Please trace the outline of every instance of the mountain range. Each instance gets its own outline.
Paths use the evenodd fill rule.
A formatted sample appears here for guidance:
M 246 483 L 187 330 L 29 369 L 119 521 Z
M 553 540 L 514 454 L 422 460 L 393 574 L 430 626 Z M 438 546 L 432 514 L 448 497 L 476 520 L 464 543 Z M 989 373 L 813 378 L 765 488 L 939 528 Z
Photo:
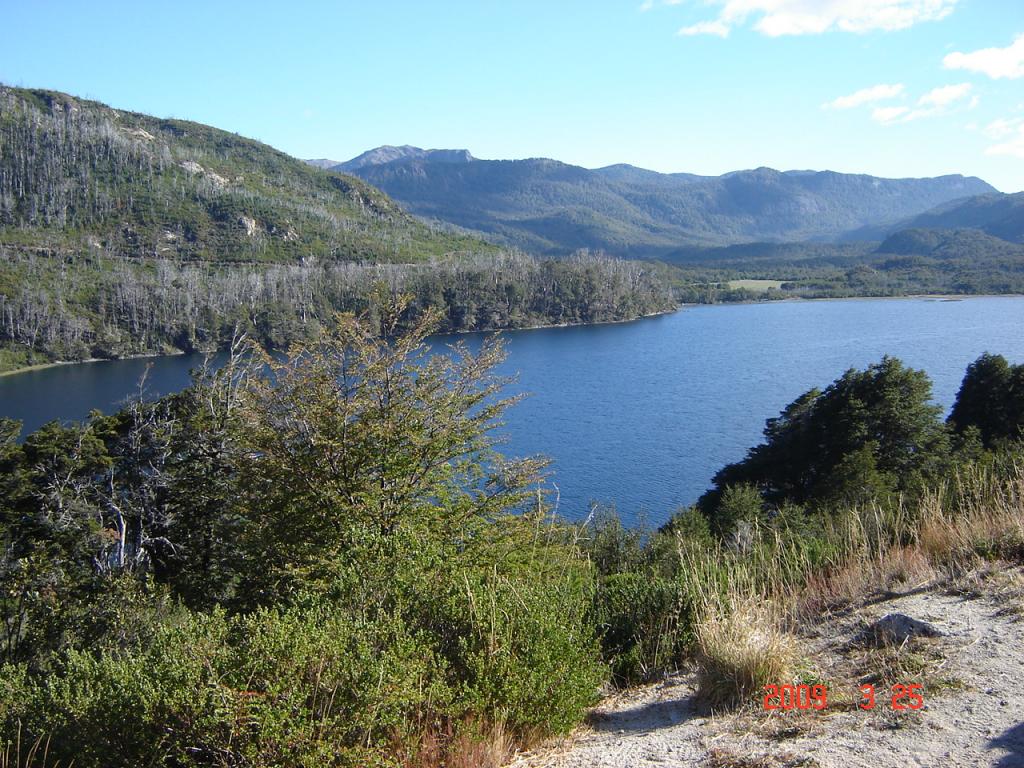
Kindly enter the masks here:
M 834 241 L 883 238 L 896 226 L 930 214 L 936 226 L 954 215 L 951 210 L 968 198 L 982 197 L 991 202 L 978 204 L 977 220 L 986 220 L 985 206 L 1004 197 L 979 178 L 955 175 L 918 179 L 891 179 L 826 171 L 779 171 L 768 168 L 738 171 L 714 177 L 683 173 L 665 174 L 621 164 L 591 170 L 549 159 L 480 160 L 466 150 L 426 150 L 409 146 L 382 146 L 339 164 L 313 160 L 318 165 L 360 177 L 404 205 L 410 213 L 483 233 L 496 240 L 538 253 L 565 254 L 580 248 L 598 249 L 624 256 L 662 257 L 684 246 L 714 246 L 755 242 Z M 1013 232 L 1021 212 L 1010 210 L 1005 232 Z M 969 212 L 956 213 L 965 222 L 972 220 Z
M 592 171 L 551 160 L 486 161 L 465 151 L 382 146 L 345 163 L 299 160 L 264 144 L 200 123 L 137 114 L 55 91 L 0 88 L 0 371 L 40 362 L 225 346 L 241 327 L 271 349 L 310 337 L 339 311 L 365 312 L 380 283 L 416 297 L 416 312 L 436 308 L 447 331 L 625 319 L 670 308 L 678 301 L 713 301 L 751 298 L 729 282 L 736 276 L 783 281 L 786 295 L 822 296 L 1024 292 L 1024 195 L 1001 195 L 980 180 L 958 176 L 913 180 L 891 180 L 824 172 L 743 171 L 718 177 L 658 173 L 620 164 Z M 519 245 L 536 254 L 562 255 L 583 248 L 674 262 L 678 268 L 594 258 L 542 259 L 503 251 L 496 240 Z

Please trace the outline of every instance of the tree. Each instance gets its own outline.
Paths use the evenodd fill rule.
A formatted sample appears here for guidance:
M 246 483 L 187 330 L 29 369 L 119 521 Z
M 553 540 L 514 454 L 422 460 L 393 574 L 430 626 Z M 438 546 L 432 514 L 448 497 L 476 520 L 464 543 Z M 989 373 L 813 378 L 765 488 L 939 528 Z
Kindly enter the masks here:
M 721 500 L 717 508 L 712 528 L 715 533 L 723 537 L 734 535 L 741 526 L 751 526 L 756 525 L 764 518 L 763 507 L 763 501 L 756 488 L 748 484 L 728 485 L 723 491 Z
M 757 488 L 765 502 L 778 506 L 785 503 L 823 506 L 840 498 L 853 499 L 890 490 L 914 491 L 924 478 L 936 476 L 949 459 L 949 438 L 940 418 L 941 408 L 931 402 L 931 382 L 923 371 L 910 370 L 895 358 L 887 357 L 863 371 L 850 369 L 824 391 L 810 390 L 785 408 L 778 418 L 767 420 L 764 443 L 750 450 L 743 461 L 724 467 L 714 478 L 715 488 L 703 496 L 699 506 L 713 519 L 721 513 L 726 488 L 747 483 Z
M 22 660 L 75 635 L 80 629 L 82 599 L 91 591 L 96 576 L 106 565 L 116 537 L 104 525 L 104 515 L 97 492 L 102 485 L 96 481 L 110 468 L 110 458 L 98 431 L 90 426 L 63 427 L 52 421 L 27 437 L 24 445 L 17 445 L 18 423 L 5 420 L 0 423 L 0 635 L 0 648 L 9 661 Z
M 894 493 L 897 485 L 897 478 L 891 473 L 879 471 L 877 457 L 877 446 L 869 441 L 859 448 L 845 455 L 829 473 L 827 482 L 823 483 L 819 496 L 819 505 L 839 510 L 862 506 L 876 502 L 883 503 Z
M 984 446 L 990 447 L 998 440 L 1019 438 L 1024 428 L 1024 365 L 1011 366 L 1003 356 L 985 353 L 968 366 L 948 421 L 957 433 L 962 434 L 972 426 L 978 429 Z
M 431 355 L 424 341 L 438 321 L 433 312 L 424 314 L 410 332 L 395 335 L 410 298 L 402 296 L 383 306 L 378 329 L 349 316 L 340 316 L 335 328 L 310 345 L 297 347 L 283 362 L 266 356 L 269 375 L 248 377 L 242 389 L 240 451 L 236 460 L 242 526 L 243 590 L 249 604 L 290 599 L 297 590 L 335 577 L 339 563 L 350 562 L 358 550 L 365 563 L 367 549 L 377 549 L 377 561 L 387 560 L 404 545 L 441 546 L 454 556 L 480 535 L 480 526 L 524 504 L 543 464 L 537 460 L 501 461 L 492 451 L 488 429 L 513 400 L 496 397 L 501 382 L 491 371 L 502 358 L 500 343 L 490 341 L 477 356 L 458 344 L 453 355 Z

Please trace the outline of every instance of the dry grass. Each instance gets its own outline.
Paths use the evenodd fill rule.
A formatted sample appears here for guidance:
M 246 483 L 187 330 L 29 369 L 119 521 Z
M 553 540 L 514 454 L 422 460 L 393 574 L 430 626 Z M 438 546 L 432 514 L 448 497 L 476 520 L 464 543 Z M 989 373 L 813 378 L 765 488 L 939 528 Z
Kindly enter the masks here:
M 1018 462 L 1000 470 L 976 468 L 959 473 L 912 506 L 902 503 L 853 510 L 834 521 L 827 538 L 840 544 L 838 557 L 815 568 L 797 548 L 781 546 L 778 540 L 742 559 L 729 560 L 729 552 L 710 553 L 712 566 L 689 557 L 683 560 L 699 586 L 697 604 L 702 606 L 695 625 L 700 698 L 714 710 L 735 707 L 751 699 L 765 684 L 792 682 L 798 658 L 798 639 L 784 628 L 808 626 L 827 613 L 861 605 L 874 596 L 885 598 L 940 585 L 958 584 L 961 590 L 971 589 L 966 574 L 986 574 L 985 565 L 1001 559 L 1024 561 L 1024 464 Z M 891 684 L 909 679 L 927 680 L 933 688 L 956 687 L 962 683 L 942 676 L 941 644 L 917 639 L 898 648 L 862 649 L 854 664 L 855 678 Z M 985 590 L 1000 589 L 1007 612 L 1024 614 L 1024 578 L 998 578 L 989 569 Z
M 935 681 L 935 676 L 942 667 L 946 657 L 940 641 L 921 638 L 914 638 L 902 645 L 860 649 L 854 655 L 854 670 L 859 683 L 869 683 L 887 689 L 897 683 L 905 683 L 909 681 L 920 682 L 927 684 Z
M 501 723 L 484 726 L 471 723 L 457 727 L 450 723 L 441 728 L 433 727 L 425 729 L 420 733 L 412 750 L 407 750 L 396 746 L 395 751 L 400 757 L 402 768 L 499 768 L 506 765 L 518 748 L 524 746 L 527 739 L 513 737 Z
M 805 624 L 808 620 L 862 601 L 867 597 L 874 594 L 908 590 L 926 585 L 935 581 L 940 575 L 922 552 L 914 547 L 893 547 L 877 557 L 860 557 L 850 558 L 832 570 L 810 575 L 805 584 L 793 590 L 785 599 L 796 624 Z
M 1015 464 L 1004 478 L 991 471 L 978 470 L 960 474 L 950 483 L 925 496 L 921 503 L 921 517 L 918 529 L 917 544 L 930 560 L 953 570 L 963 571 L 977 567 L 983 561 L 997 558 L 1018 559 L 1024 558 L 1024 466 Z
M 698 695 L 712 710 L 731 709 L 749 702 L 756 696 L 762 695 L 765 684 L 788 684 L 794 680 L 797 658 L 796 639 L 781 628 L 781 623 L 769 602 L 748 598 L 738 598 L 728 606 L 709 606 L 696 627 Z
M 728 287 L 731 289 L 747 289 L 753 291 L 766 291 L 770 289 L 780 289 L 784 281 L 761 279 L 740 279 L 728 281 Z
M 20 726 L 13 739 L 5 742 L 0 742 L 0 768 L 60 768 L 60 762 L 49 762 L 49 739 L 38 738 L 30 744 L 23 744 Z
M 1006 563 L 987 563 L 977 569 L 951 580 L 947 585 L 949 592 L 973 599 L 985 598 L 999 605 L 997 615 L 1024 618 L 1024 569 L 1006 567 Z
M 1024 465 L 1017 463 L 1002 472 L 977 468 L 960 472 L 947 483 L 927 494 L 911 509 L 901 503 L 889 511 L 876 508 L 854 511 L 831 533 L 836 540 L 845 542 L 844 557 L 831 568 L 809 574 L 803 586 L 780 596 L 799 620 L 855 603 L 875 594 L 950 582 L 985 567 L 988 562 L 1001 559 L 1016 561 L 1024 560 Z

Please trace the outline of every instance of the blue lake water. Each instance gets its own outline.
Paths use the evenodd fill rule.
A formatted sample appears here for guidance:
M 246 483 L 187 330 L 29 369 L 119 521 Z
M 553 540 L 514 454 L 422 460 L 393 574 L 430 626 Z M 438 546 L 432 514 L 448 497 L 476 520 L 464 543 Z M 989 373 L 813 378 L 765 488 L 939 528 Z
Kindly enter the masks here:
M 741 458 L 760 438 L 764 422 L 809 388 L 828 384 L 850 367 L 864 367 L 889 353 L 931 374 L 936 401 L 949 409 L 967 365 L 985 351 L 1003 354 L 1013 362 L 1024 362 L 1024 297 L 985 297 L 950 301 L 929 299 L 815 301 L 692 307 L 673 314 L 624 324 L 505 332 L 508 355 L 501 372 L 518 376 L 509 391 L 530 394 L 507 414 L 502 451 L 511 455 L 544 454 L 552 459 L 551 480 L 560 491 L 559 513 L 574 519 L 585 516 L 592 500 L 615 504 L 625 519 L 661 523 L 676 507 L 695 501 L 720 466 Z M 21 419 L 30 430 L 52 419 L 82 419 L 94 407 L 108 412 L 138 389 L 138 377 L 149 367 L 147 390 L 159 395 L 184 387 L 199 357 L 175 356 L 54 367 L 0 378 L 0 415 Z M 434 338 L 437 348 L 458 339 L 478 348 L 482 333 Z

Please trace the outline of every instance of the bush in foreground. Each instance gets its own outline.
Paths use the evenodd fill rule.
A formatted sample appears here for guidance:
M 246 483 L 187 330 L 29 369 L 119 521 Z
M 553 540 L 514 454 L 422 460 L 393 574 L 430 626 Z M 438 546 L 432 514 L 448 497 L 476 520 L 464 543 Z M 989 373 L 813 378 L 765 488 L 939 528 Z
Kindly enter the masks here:
M 394 334 L 404 311 L 400 302 L 373 327 L 341 317 L 337 331 L 283 360 L 239 358 L 180 395 L 71 428 L 49 427 L 20 447 L 11 438 L 0 443 L 3 554 L 0 644 L 7 665 L 0 689 L 0 744 L 47 742 L 47 760 L 79 766 L 410 766 L 502 759 L 509 748 L 569 729 L 581 720 L 604 677 L 590 620 L 594 584 L 591 566 L 569 528 L 551 522 L 540 496 L 539 461 L 502 461 L 491 452 L 488 431 L 505 406 L 491 371 L 501 351 L 488 345 L 480 354 L 429 355 L 422 341 L 432 326 L 423 321 L 412 334 Z M 12 760 L 28 760 L 27 746 Z

